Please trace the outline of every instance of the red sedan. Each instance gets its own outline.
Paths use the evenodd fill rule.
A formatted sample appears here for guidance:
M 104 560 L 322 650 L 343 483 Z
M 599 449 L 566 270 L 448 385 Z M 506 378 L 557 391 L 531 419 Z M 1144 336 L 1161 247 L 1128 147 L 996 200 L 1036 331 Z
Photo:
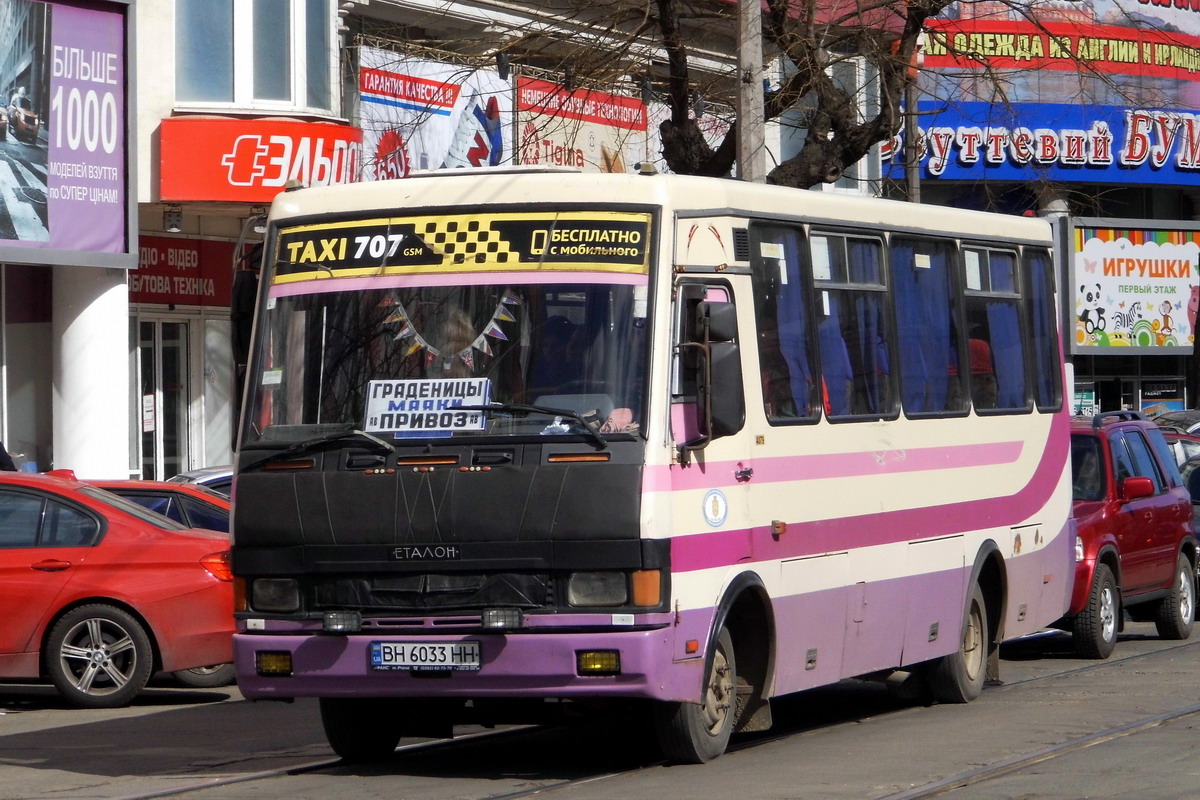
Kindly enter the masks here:
M 49 679 L 67 701 L 81 707 L 110 708 L 129 704 L 156 670 L 175 672 L 231 662 L 233 626 L 228 534 L 184 527 L 141 506 L 83 482 L 59 475 L 0 472 L 0 620 L 0 680 Z

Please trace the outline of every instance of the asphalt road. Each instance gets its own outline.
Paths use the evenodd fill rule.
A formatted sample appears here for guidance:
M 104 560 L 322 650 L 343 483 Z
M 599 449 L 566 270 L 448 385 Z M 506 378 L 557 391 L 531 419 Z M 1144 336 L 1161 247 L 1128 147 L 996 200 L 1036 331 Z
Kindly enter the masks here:
M 667 766 L 648 755 L 640 719 L 630 718 L 608 726 L 523 730 L 433 746 L 407 742 L 390 762 L 370 768 L 337 763 L 322 734 L 315 703 L 248 703 L 234 690 L 185 690 L 158 682 L 131 708 L 113 711 L 67 709 L 47 688 L 0 686 L 0 798 L 55 798 L 69 800 L 172 796 L 202 799 L 372 797 L 450 800 L 554 795 L 572 800 L 721 797 L 748 798 L 902 798 L 932 796 L 971 798 L 1191 797 L 1200 785 L 1200 640 L 1167 643 L 1156 638 L 1152 624 L 1129 624 L 1112 659 L 1101 662 L 1074 659 L 1065 635 L 1038 637 L 1003 648 L 1002 686 L 988 688 L 977 702 L 964 706 L 929 705 L 895 698 L 882 685 L 850 682 L 775 702 L 775 728 L 769 734 L 737 738 L 733 751 L 706 766 Z

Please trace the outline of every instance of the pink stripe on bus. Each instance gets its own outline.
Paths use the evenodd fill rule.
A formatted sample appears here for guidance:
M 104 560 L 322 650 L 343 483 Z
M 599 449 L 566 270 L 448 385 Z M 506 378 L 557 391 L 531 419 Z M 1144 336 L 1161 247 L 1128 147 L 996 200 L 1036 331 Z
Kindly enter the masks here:
M 806 522 L 789 522 L 787 532 L 777 538 L 771 534 L 769 519 L 753 528 L 680 536 L 673 538 L 671 548 L 673 571 L 682 572 L 726 566 L 744 560 L 765 560 L 798 557 L 964 533 L 968 531 L 1015 524 L 1032 517 L 1045 505 L 1061 479 L 1068 451 L 1067 418 L 1061 414 L 1052 421 L 1049 441 L 1035 470 L 1027 484 L 1012 495 L 919 508 L 866 514 L 858 516 Z M 1053 524 L 1047 535 L 1057 534 L 1060 524 L 1053 520 L 1044 520 Z M 754 480 L 758 481 L 757 462 Z M 851 485 L 845 491 L 855 491 Z
M 271 285 L 270 296 L 279 297 L 331 292 L 359 291 L 376 289 L 473 285 L 495 285 L 509 283 L 521 285 L 552 284 L 648 285 L 648 275 L 619 273 L 527 270 L 519 272 L 480 272 L 445 274 L 423 273 L 394 275 L 312 279 Z
M 896 450 L 791 456 L 752 459 L 755 483 L 817 479 L 867 477 L 934 470 L 967 468 L 1015 463 L 1021 454 L 1025 443 L 1014 441 Z M 723 461 L 704 464 L 694 463 L 686 468 L 665 465 L 647 468 L 643 484 L 644 491 L 695 490 L 734 484 L 734 472 L 743 466 L 744 461 Z

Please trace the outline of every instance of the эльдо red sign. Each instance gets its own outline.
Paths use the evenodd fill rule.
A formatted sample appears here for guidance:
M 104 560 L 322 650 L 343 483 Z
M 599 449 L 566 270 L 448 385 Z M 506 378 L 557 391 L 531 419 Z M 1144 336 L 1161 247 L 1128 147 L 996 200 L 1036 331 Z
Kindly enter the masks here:
M 161 161 L 160 178 L 161 200 L 169 202 L 206 201 L 269 202 L 294 178 L 307 187 L 355 182 L 359 177 L 362 130 L 353 126 L 286 120 L 277 120 L 176 117 L 162 120 L 160 128 Z

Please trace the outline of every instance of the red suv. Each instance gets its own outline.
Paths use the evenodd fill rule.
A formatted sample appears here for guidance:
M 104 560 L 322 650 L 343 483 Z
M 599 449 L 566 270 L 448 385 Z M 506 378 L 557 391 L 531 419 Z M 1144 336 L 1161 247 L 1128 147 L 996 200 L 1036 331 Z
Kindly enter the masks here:
M 1105 412 L 1090 418 L 1077 418 L 1072 425 L 1073 512 L 1077 522 L 1075 582 L 1070 607 L 1064 622 L 1073 633 L 1076 653 L 1085 658 L 1107 658 L 1112 652 L 1125 610 L 1135 620 L 1153 620 L 1162 638 L 1186 640 L 1191 634 L 1196 605 L 1195 570 L 1197 544 L 1192 532 L 1192 506 L 1174 457 L 1159 428 L 1136 411 Z

